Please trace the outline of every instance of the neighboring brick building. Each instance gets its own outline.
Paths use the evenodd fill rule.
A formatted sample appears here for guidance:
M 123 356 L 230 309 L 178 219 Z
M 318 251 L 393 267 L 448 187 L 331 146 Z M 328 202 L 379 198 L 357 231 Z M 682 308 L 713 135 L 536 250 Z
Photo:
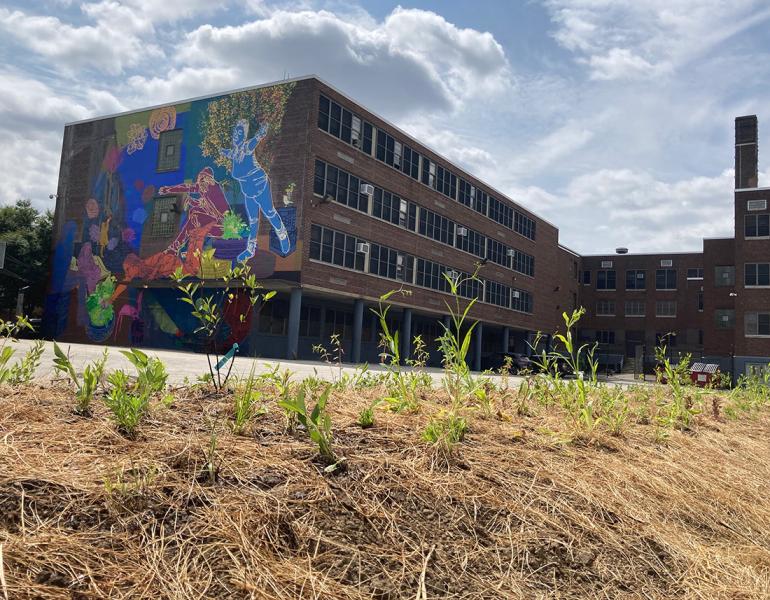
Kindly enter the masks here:
M 583 333 L 623 352 L 637 342 L 654 343 L 655 334 L 677 329 L 687 348 L 697 352 L 710 347 L 712 329 L 703 321 L 714 301 L 709 296 L 709 240 L 704 254 L 644 256 L 581 257 L 559 245 L 557 228 L 451 163 L 316 78 L 309 77 L 66 126 L 56 211 L 52 271 L 45 321 L 48 336 L 75 341 L 115 342 L 154 347 L 198 348 L 195 323 L 168 279 L 175 269 L 211 282 L 235 260 L 246 258 L 256 275 L 279 294 L 258 313 L 242 320 L 243 299 L 225 313 L 224 343 L 238 342 L 249 355 L 310 358 L 313 344 L 327 343 L 331 334 L 340 333 L 348 360 L 378 360 L 377 327 L 371 309 L 381 294 L 401 286 L 412 295 L 395 297 L 392 318 L 406 340 L 420 333 L 434 351 L 448 298 L 443 272 L 472 273 L 480 261 L 479 280 L 462 287 L 464 297 L 480 297 L 471 314 L 481 322 L 474 335 L 471 363 L 478 369 L 484 354 L 506 350 L 524 351 L 536 331 L 552 332 L 561 326 L 561 313 L 583 303 L 589 310 Z M 770 356 L 770 339 L 737 336 L 733 338 L 735 355 Z M 730 297 L 730 303 L 763 315 L 761 290 Z M 595 288 L 602 262 L 611 260 L 617 275 L 615 292 Z M 625 291 L 625 269 L 645 270 L 648 291 Z M 756 176 L 756 119 L 753 148 L 741 145 L 742 172 Z M 616 308 L 640 297 L 649 299 L 644 317 L 630 317 Z M 735 261 L 757 258 L 754 242 L 735 245 Z M 661 276 L 677 289 L 651 290 L 660 267 L 678 270 Z M 615 301 L 615 316 L 595 315 L 602 301 Z M 761 198 L 761 192 L 736 191 L 736 219 L 744 220 L 738 194 Z M 675 316 L 655 317 L 656 307 L 669 312 L 676 301 Z M 758 316 L 757 332 L 763 336 L 764 317 Z M 697 269 L 701 279 L 684 276 L 689 269 Z M 584 271 L 592 272 L 590 284 L 581 283 Z M 672 267 L 662 267 L 659 260 L 672 260 Z M 703 313 L 697 308 L 702 290 Z

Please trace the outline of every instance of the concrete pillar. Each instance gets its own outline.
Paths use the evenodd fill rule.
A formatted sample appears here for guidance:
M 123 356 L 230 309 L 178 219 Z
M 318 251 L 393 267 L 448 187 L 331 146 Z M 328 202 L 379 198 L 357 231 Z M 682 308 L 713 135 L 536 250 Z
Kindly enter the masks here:
M 298 355 L 298 348 L 301 310 L 302 296 L 302 292 L 301 288 L 294 288 L 291 290 L 290 299 L 287 341 L 287 359 L 296 359 Z
M 402 313 L 401 334 L 401 357 L 402 365 L 408 359 L 410 358 L 411 348 L 411 332 L 412 310 L 411 308 L 405 308 Z
M 364 302 L 361 298 L 354 301 L 353 322 L 353 333 L 351 358 L 353 363 L 357 363 L 361 362 L 361 345 L 363 321 L 364 309 Z
M 507 353 L 509 352 L 510 332 L 510 327 L 505 326 L 507 327 L 503 327 L 502 334 L 502 352 Z
M 482 340 L 483 334 L 483 324 L 479 321 L 474 329 L 473 358 L 473 370 L 477 371 L 481 371 Z

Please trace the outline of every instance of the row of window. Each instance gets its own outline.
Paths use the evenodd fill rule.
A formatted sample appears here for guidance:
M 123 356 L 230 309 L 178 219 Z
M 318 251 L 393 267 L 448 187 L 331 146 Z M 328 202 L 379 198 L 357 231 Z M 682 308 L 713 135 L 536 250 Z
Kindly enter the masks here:
M 749 286 L 770 286 L 770 263 L 746 263 L 744 285 Z M 677 286 L 677 269 L 656 269 L 655 290 L 675 290 Z M 646 290 L 646 270 L 626 270 L 625 290 Z M 716 266 L 715 271 L 715 287 L 735 286 L 735 268 L 731 266 Z M 616 272 L 612 270 L 598 270 L 597 275 L 597 289 L 604 290 L 616 290 Z M 687 280 L 703 280 L 703 268 L 696 269 L 687 269 Z M 590 284 L 591 271 L 585 270 L 583 278 L 583 284 Z
M 389 134 L 374 127 L 337 103 L 320 94 L 318 117 L 318 128 L 355 147 L 369 155 L 450 198 L 463 204 L 502 225 L 532 240 L 536 238 L 536 221 L 503 202 L 489 195 L 440 165 L 415 151 L 407 145 L 401 143 Z
M 514 248 L 509 247 L 472 229 L 459 225 L 453 221 L 428 209 L 420 207 L 411 202 L 377 186 L 372 186 L 371 215 L 440 242 L 457 248 L 481 258 L 486 258 L 500 265 L 530 276 L 534 276 L 534 257 Z M 365 182 L 339 168 L 320 160 L 315 161 L 314 193 L 323 197 L 330 197 L 335 201 L 365 213 L 369 213 L 370 204 L 368 195 L 360 192 Z
M 656 317 L 675 317 L 677 305 L 676 301 L 668 300 L 660 300 L 655 302 L 656 306 L 655 313 Z M 646 305 L 644 301 L 625 301 L 625 316 L 632 317 L 642 317 L 646 315 Z M 614 300 L 598 300 L 596 306 L 596 316 L 616 316 L 616 306 Z
M 444 292 L 450 292 L 450 286 L 446 276 L 460 279 L 459 294 L 467 298 L 478 298 L 482 301 L 525 313 L 531 313 L 533 309 L 532 295 L 528 291 L 520 290 L 489 280 L 470 279 L 469 274 L 457 271 L 439 263 L 410 255 L 379 244 L 369 243 L 364 240 L 342 232 L 318 225 L 312 223 L 309 258 L 315 260 L 394 280 Z
M 671 335 L 671 332 L 662 333 L 658 332 L 655 335 L 655 346 L 658 347 L 664 345 L 668 347 L 675 347 L 678 335 Z M 615 344 L 616 338 L 615 331 L 607 331 L 601 330 L 595 332 L 595 340 L 601 344 Z M 698 329 L 698 344 L 703 345 L 703 331 Z

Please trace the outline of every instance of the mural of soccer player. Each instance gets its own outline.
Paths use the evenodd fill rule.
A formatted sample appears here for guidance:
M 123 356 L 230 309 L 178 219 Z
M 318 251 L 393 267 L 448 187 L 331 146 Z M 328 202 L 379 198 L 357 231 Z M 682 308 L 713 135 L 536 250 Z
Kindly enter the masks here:
M 268 175 L 256 159 L 255 150 L 267 133 L 267 128 L 263 125 L 253 138 L 248 139 L 249 123 L 245 120 L 238 120 L 232 131 L 232 147 L 220 150 L 221 154 L 232 161 L 231 176 L 239 181 L 245 202 L 246 210 L 249 220 L 249 236 L 246 249 L 237 257 L 238 263 L 254 256 L 257 248 L 257 237 L 260 211 L 264 214 L 274 230 L 279 241 L 281 250 L 285 256 L 289 251 L 291 246 L 287 230 L 280 216 L 274 207 Z

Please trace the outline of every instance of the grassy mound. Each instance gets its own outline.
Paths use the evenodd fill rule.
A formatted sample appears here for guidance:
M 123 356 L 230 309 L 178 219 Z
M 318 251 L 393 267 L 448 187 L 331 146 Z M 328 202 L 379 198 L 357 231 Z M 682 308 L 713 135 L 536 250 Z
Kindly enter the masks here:
M 638 397 L 630 409 L 634 421 L 620 437 L 598 430 L 589 437 L 574 434 L 558 405 L 531 407 L 523 417 L 500 397 L 495 415 L 470 414 L 467 436 L 449 456 L 426 443 L 421 436 L 429 417 L 447 405 L 440 392 L 424 391 L 418 411 L 397 413 L 377 409 L 375 426 L 364 430 L 356 424 L 360 411 L 384 393 L 382 389 L 336 390 L 328 401 L 336 448 L 346 467 L 327 474 L 314 446 L 302 432 L 288 434 L 271 386 L 263 388 L 266 414 L 257 414 L 240 436 L 231 433 L 232 396 L 213 397 L 199 387 L 175 391 L 173 404 L 156 402 L 133 439 L 119 433 L 100 402 L 89 417 L 74 415 L 72 391 L 52 385 L 3 389 L 0 395 L 0 598 L 418 598 L 770 598 L 770 420 L 764 410 L 736 421 L 723 419 L 716 399 L 714 414 L 699 414 L 691 432 L 672 431 L 662 440 Z

